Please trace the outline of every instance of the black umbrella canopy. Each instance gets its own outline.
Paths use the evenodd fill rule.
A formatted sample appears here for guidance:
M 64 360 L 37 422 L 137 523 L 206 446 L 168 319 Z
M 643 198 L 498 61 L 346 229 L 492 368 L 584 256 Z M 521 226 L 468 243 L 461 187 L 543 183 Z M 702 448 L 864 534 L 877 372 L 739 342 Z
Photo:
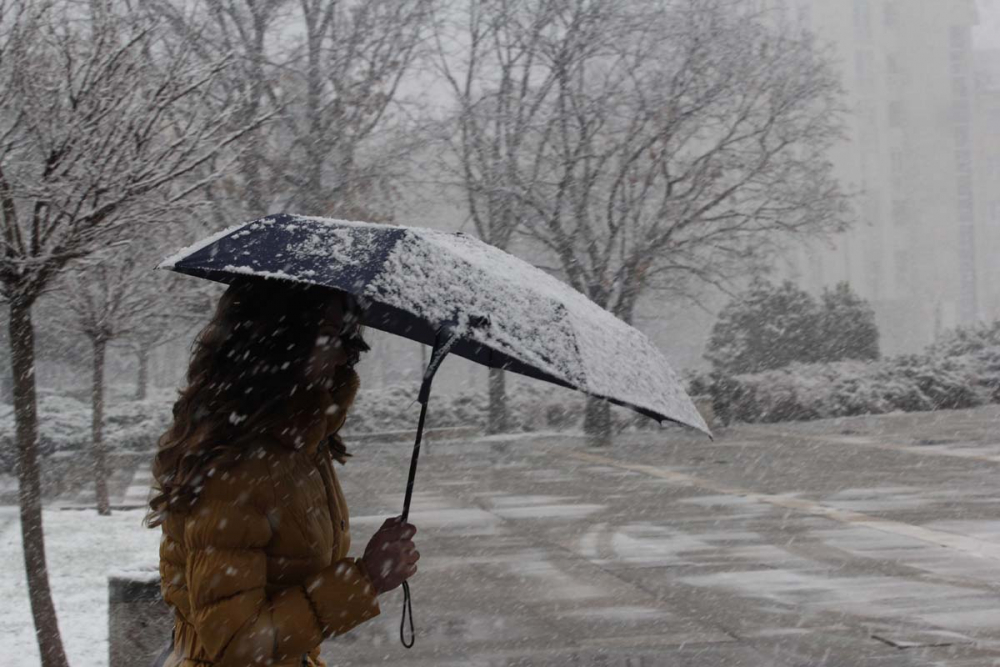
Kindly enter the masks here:
M 451 326 L 460 334 L 449 351 L 486 366 L 498 368 L 572 388 L 635 410 L 654 419 L 675 421 L 709 434 L 709 430 L 662 353 L 642 333 L 618 319 L 557 279 L 513 256 L 465 235 L 412 227 L 337 220 L 278 213 L 228 229 L 199 242 L 164 260 L 158 267 L 224 283 L 250 276 L 322 285 L 354 294 L 366 303 L 365 325 L 433 346 L 442 327 Z

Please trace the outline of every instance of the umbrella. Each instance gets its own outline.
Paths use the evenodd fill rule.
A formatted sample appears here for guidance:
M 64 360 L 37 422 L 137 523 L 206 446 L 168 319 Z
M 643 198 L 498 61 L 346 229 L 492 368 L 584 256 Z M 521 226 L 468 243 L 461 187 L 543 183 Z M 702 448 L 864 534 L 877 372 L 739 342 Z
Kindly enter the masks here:
M 288 214 L 275 214 L 224 230 L 165 259 L 158 267 L 224 283 L 248 277 L 278 279 L 321 285 L 351 293 L 364 304 L 364 325 L 434 346 L 418 396 L 421 409 L 404 502 L 403 519 L 408 516 L 431 383 L 446 354 L 456 354 L 476 362 L 578 390 L 658 420 L 687 425 L 710 435 L 708 428 L 662 353 L 642 334 L 567 285 L 526 262 L 464 234 L 395 225 L 345 221 Z M 404 623 L 410 606 L 409 586 L 404 583 Z M 403 644 L 412 647 L 412 614 L 410 610 L 411 641 Z

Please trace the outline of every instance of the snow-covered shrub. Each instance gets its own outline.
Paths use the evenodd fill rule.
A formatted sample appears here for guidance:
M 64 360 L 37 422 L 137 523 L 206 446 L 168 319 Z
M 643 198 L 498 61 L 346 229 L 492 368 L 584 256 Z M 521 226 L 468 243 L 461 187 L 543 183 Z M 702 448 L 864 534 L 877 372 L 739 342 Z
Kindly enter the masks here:
M 800 375 L 796 373 L 803 365 L 795 365 L 787 368 L 753 374 L 726 377 L 716 375 L 712 386 L 713 406 L 717 416 L 723 423 L 740 422 L 768 422 L 801 420 L 815 418 L 814 410 L 805 406 L 808 402 L 816 403 L 816 396 L 812 396 L 812 401 L 806 401 L 800 396 L 801 388 L 797 386 Z
M 585 403 L 584 396 L 574 391 L 537 382 L 508 382 L 507 389 L 509 425 L 511 431 L 577 429 L 582 422 Z M 345 425 L 345 433 L 367 433 L 415 429 L 419 413 L 419 405 L 416 401 L 419 389 L 419 382 L 393 384 L 385 388 L 361 390 Z M 488 397 L 485 391 L 468 390 L 454 395 L 432 393 L 426 428 L 462 427 L 485 428 L 488 405 Z
M 585 401 L 579 401 L 574 403 L 566 402 L 557 402 L 548 404 L 544 406 L 545 416 L 545 424 L 547 428 L 554 430 L 574 429 L 578 427 L 582 421 L 584 415 L 585 405 Z
M 918 384 L 911 378 L 895 374 L 887 364 L 870 364 L 866 365 L 848 364 L 835 364 L 841 367 L 835 382 L 831 386 L 831 399 L 827 409 L 823 411 L 823 417 L 856 416 L 871 414 L 883 414 L 900 411 L 924 411 L 933 409 L 931 400 L 923 394 Z
M 662 428 L 658 421 L 627 408 L 616 406 L 612 406 L 611 411 L 612 427 L 612 431 L 617 433 L 624 432 L 646 431 L 657 430 Z M 671 423 L 664 420 L 663 425 L 668 425 Z
M 515 432 L 526 432 L 535 431 L 545 427 L 546 413 L 546 402 L 544 396 L 541 396 L 534 385 L 527 385 L 519 387 L 513 386 L 511 382 L 507 388 L 508 430 Z M 488 401 L 484 406 L 484 410 L 488 409 Z
M 931 409 L 959 409 L 975 407 L 983 404 L 988 400 L 977 388 L 975 372 L 969 359 L 964 357 L 943 357 L 935 355 L 904 355 L 890 360 L 890 377 L 912 380 L 930 403 Z M 912 408 L 900 406 L 901 410 L 916 411 Z
M 417 411 L 413 406 L 417 392 L 417 385 L 413 383 L 391 385 L 378 390 L 368 389 L 360 390 L 345 424 L 345 431 L 350 432 L 365 433 L 398 430 L 405 427 L 401 425 L 405 419 L 412 420 Z
M 976 387 L 987 401 L 993 403 L 1000 403 L 1000 345 L 984 347 L 984 348 L 964 356 L 965 363 L 969 365 L 971 374 L 975 377 Z
M 448 408 L 447 420 L 450 426 L 475 426 L 480 427 L 484 424 L 488 401 L 484 393 L 468 392 L 451 397 L 447 404 Z
M 842 282 L 831 288 L 825 288 L 818 302 L 818 332 L 816 357 L 814 361 L 830 363 L 847 360 L 871 361 L 881 357 L 879 340 L 880 336 L 876 322 L 874 310 L 869 303 L 853 291 L 847 282 Z
M 777 286 L 763 280 L 755 280 L 745 292 L 737 296 L 724 307 L 712 329 L 705 355 L 716 371 L 729 374 L 757 373 L 786 366 L 795 362 L 815 361 L 818 348 L 818 309 L 815 299 L 789 281 Z
M 415 429 L 421 406 L 416 401 L 419 391 L 419 382 L 407 382 L 376 389 L 361 389 L 345 424 L 345 433 L 368 433 Z M 482 393 L 470 391 L 451 396 L 432 393 L 427 418 L 426 428 L 441 428 L 463 426 L 481 427 L 484 422 L 486 399 Z
M 954 357 L 974 354 L 989 348 L 1000 348 L 1000 319 L 991 323 L 982 323 L 954 329 L 943 336 L 928 349 L 928 353 L 939 356 Z
M 693 378 L 688 385 L 711 394 L 716 414 L 723 423 L 799 421 L 846 416 L 978 407 L 1000 396 L 1000 348 L 991 348 L 972 355 L 949 357 L 934 355 L 908 355 L 877 362 L 848 361 L 826 364 L 794 364 L 785 368 L 754 374 L 727 376 L 718 374 Z
M 539 382 L 511 383 L 508 390 L 508 406 L 511 431 L 563 430 L 579 428 L 582 423 L 586 400 L 583 394 L 568 389 Z
M 692 397 L 699 396 L 710 396 L 712 393 L 712 387 L 714 383 L 713 374 L 705 372 L 691 370 L 687 370 L 682 373 L 682 381 L 685 385 L 687 393 Z
M 106 404 L 103 433 L 105 442 L 110 451 L 128 450 L 151 451 L 155 449 L 158 438 L 170 426 L 173 392 L 161 391 L 153 394 L 146 400 Z M 89 452 L 92 444 L 91 406 L 77 399 L 42 389 L 38 396 L 39 436 L 39 454 L 44 457 L 60 452 Z M 15 451 L 15 428 L 13 410 L 10 406 L 0 405 L 0 470 L 13 470 Z

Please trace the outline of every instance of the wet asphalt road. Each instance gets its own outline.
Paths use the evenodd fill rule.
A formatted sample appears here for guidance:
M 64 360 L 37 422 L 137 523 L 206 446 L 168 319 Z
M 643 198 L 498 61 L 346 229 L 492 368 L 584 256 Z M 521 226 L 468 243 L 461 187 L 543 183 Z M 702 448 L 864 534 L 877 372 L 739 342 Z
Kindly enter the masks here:
M 421 460 L 411 520 L 417 525 L 422 568 L 413 583 L 417 646 L 409 651 L 398 643 L 402 593 L 382 597 L 382 616 L 323 647 L 330 665 L 407 665 L 796 666 L 1000 666 L 1000 408 L 980 410 L 739 428 L 719 431 L 715 443 L 672 430 L 623 436 L 612 449 L 588 450 L 580 438 L 556 435 L 429 443 Z M 358 554 L 385 516 L 399 514 L 409 455 L 409 443 L 367 443 L 354 446 L 355 457 L 339 472 L 352 510 L 353 553 Z

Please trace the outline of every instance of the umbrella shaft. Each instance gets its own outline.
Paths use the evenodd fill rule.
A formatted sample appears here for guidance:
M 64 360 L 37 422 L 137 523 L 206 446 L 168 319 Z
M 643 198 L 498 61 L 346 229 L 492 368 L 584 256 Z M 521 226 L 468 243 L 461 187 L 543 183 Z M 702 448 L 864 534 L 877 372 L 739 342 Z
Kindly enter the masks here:
M 421 442 L 427 410 L 427 404 L 425 401 L 422 405 L 418 423 L 417 432 L 412 454 L 406 490 L 402 515 L 402 521 L 405 523 L 408 517 L 411 501 L 420 449 Z

